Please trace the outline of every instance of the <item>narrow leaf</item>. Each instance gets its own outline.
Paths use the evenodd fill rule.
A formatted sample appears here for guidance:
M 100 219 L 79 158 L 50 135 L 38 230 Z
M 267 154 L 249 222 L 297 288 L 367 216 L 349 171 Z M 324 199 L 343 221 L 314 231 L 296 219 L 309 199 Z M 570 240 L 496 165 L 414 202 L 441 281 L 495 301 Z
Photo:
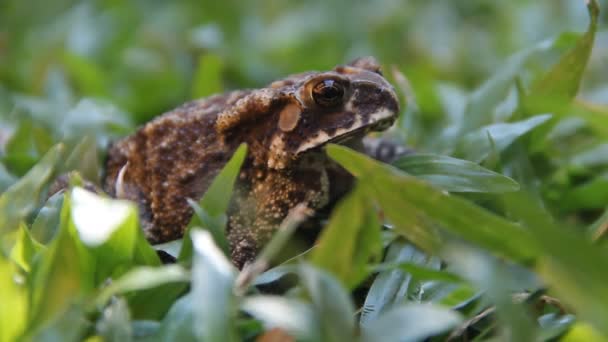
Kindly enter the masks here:
M 319 241 L 311 256 L 311 263 L 328 271 L 341 280 L 346 287 L 351 289 L 358 285 L 368 274 L 367 266 L 370 261 L 378 256 L 382 249 L 382 245 L 380 233 L 380 226 L 375 209 L 361 189 L 356 189 L 333 210 L 329 223 L 324 229 L 318 240 Z
M 465 160 L 438 155 L 421 153 L 405 156 L 393 162 L 393 165 L 406 172 L 417 177 L 425 180 L 436 186 L 452 192 L 479 192 L 496 193 L 515 191 L 519 190 L 519 185 L 512 179 L 482 167 L 475 163 Z

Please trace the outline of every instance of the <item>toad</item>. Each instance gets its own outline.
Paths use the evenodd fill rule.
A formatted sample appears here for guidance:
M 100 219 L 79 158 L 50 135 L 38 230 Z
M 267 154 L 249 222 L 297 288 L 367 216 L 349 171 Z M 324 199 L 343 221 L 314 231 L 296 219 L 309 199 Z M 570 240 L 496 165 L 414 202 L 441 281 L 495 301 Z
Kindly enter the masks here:
M 139 204 L 141 222 L 147 238 L 153 244 L 181 238 L 194 212 L 186 199 L 199 199 L 239 145 L 246 142 L 248 152 L 237 181 L 228 212 L 227 234 L 233 263 L 240 268 L 253 259 L 291 209 L 301 202 L 314 211 L 325 209 L 346 193 L 352 185 L 352 177 L 328 157 L 321 147 L 328 143 L 341 143 L 362 150 L 362 139 L 367 132 L 386 130 L 398 117 L 399 105 L 394 89 L 381 74 L 378 63 L 368 56 L 325 72 L 309 72 L 292 75 L 259 89 L 233 91 L 189 102 L 150 121 L 133 134 L 112 144 L 108 151 L 104 188 L 111 196 L 129 199 Z

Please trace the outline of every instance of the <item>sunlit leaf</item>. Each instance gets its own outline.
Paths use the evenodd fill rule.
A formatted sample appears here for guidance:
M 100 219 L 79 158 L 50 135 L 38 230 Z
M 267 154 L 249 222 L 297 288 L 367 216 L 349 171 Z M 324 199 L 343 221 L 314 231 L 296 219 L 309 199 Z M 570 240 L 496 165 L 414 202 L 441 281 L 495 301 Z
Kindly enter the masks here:
M 33 312 L 30 317 L 30 328 L 35 330 L 51 322 L 62 313 L 67 310 L 70 304 L 83 299 L 86 294 L 91 293 L 94 286 L 94 268 L 93 259 L 85 253 L 70 229 L 70 221 L 71 201 L 66 197 L 63 204 L 60 227 L 56 237 L 41 256 L 41 260 L 32 267 L 32 276 L 31 287 Z
M 44 249 L 43 245 L 33 239 L 26 225 L 22 223 L 19 227 L 17 241 L 13 248 L 11 252 L 11 259 L 17 263 L 20 267 L 29 272 L 31 268 L 31 265 L 35 256 Z
M 16 267 L 12 263 L 0 256 L 0 301 L 3 303 L 0 306 L 0 341 L 13 341 L 18 339 L 21 335 L 26 327 L 28 314 L 28 294 L 24 285 L 25 279 L 19 273 Z

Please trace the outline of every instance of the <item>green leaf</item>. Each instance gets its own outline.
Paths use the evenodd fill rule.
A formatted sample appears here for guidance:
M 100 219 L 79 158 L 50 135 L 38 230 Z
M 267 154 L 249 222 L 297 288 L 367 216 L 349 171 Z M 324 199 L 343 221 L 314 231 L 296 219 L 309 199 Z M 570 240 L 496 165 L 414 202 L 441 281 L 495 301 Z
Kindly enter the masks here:
M 218 55 L 207 53 L 199 57 L 197 69 L 194 76 L 192 92 L 192 98 L 200 98 L 221 92 L 223 89 L 222 81 L 223 61 Z
M 157 267 L 141 266 L 132 269 L 127 273 L 115 280 L 109 285 L 101 290 L 95 301 L 97 306 L 102 306 L 113 296 L 130 292 L 154 288 L 168 283 L 181 282 L 187 282 L 191 279 L 189 273 L 182 267 L 178 265 L 167 265 L 169 266 Z
M 236 270 L 215 243 L 210 233 L 205 231 L 192 231 L 192 240 L 195 252 L 192 273 L 192 288 L 191 292 L 194 306 L 193 312 L 194 318 L 194 324 L 190 327 L 201 340 L 208 341 L 236 341 L 234 322 L 236 314 L 236 307 L 235 298 L 232 291 L 236 275 Z
M 436 186 L 452 192 L 478 192 L 497 193 L 515 191 L 519 190 L 519 185 L 512 179 L 484 168 L 472 162 L 440 155 L 428 154 L 421 153 L 404 156 L 393 162 L 393 165 L 404 171 L 421 179 L 423 179 Z
M 68 74 L 80 89 L 84 93 L 90 96 L 103 97 L 108 95 L 107 78 L 108 75 L 96 64 L 92 63 L 90 59 L 82 57 L 76 54 L 65 52 L 62 59 L 66 70 Z
M 558 203 L 557 204 L 562 210 L 568 212 L 578 210 L 601 209 L 605 207 L 608 202 L 608 171 L 578 186 L 570 188 L 561 195 Z
M 578 92 L 583 74 L 593 47 L 596 32 L 598 24 L 599 6 L 597 0 L 586 0 L 590 19 L 589 26 L 587 32 L 577 41 L 575 46 L 571 50 L 564 54 L 556 64 L 533 85 L 529 96 L 535 98 L 545 98 L 549 99 L 562 98 L 573 98 Z
M 385 311 L 391 307 L 407 300 L 407 298 L 415 296 L 414 294 L 418 281 L 410 273 L 399 268 L 389 268 L 379 272 L 369 290 L 362 308 L 361 319 L 360 317 L 361 324 L 366 324 L 376 319 Z M 389 246 L 383 265 L 399 265 L 403 263 L 422 265 L 426 265 L 430 263 L 430 258 L 410 244 L 397 240 Z
M 92 136 L 88 135 L 81 139 L 81 141 L 73 148 L 66 161 L 62 166 L 61 170 L 64 172 L 76 171 L 86 180 L 98 184 L 99 182 L 99 172 L 100 168 L 96 142 Z
M 330 272 L 341 281 L 347 288 L 352 289 L 368 276 L 367 264 L 371 261 L 377 259 L 382 250 L 382 244 L 380 232 L 381 225 L 378 221 L 376 210 L 372 204 L 365 196 L 363 191 L 357 188 L 353 192 L 340 202 L 333 211 L 328 225 L 326 226 L 318 239 L 318 243 L 311 256 L 311 263 Z
M 300 264 L 298 268 L 301 283 L 305 289 L 307 294 L 311 298 L 313 307 L 319 322 L 321 322 L 321 327 L 320 331 L 323 341 L 346 341 L 354 340 L 355 327 L 354 322 L 354 307 L 346 291 L 337 280 L 324 271 L 317 269 L 310 265 L 306 264 Z
M 459 324 L 462 320 L 456 312 L 439 306 L 428 304 L 406 304 L 392 309 L 381 316 L 379 318 L 364 325 L 363 330 L 363 341 L 420 341 L 449 330 Z
M 145 239 L 138 223 L 137 206 L 133 203 L 128 201 L 107 199 L 99 196 L 82 188 L 76 187 L 71 192 L 71 224 L 90 255 L 97 261 L 94 269 L 96 283 L 101 283 L 108 277 L 121 276 L 129 266 L 137 264 L 144 265 L 159 265 L 160 262 L 154 250 Z
M 500 325 L 506 330 L 505 335 L 513 336 L 513 340 L 519 341 L 532 340 L 538 335 L 538 329 L 526 307 L 520 302 L 514 302 L 513 293 L 528 291 L 534 292 L 541 286 L 534 274 L 526 269 L 518 267 L 488 255 L 468 246 L 457 243 L 446 246 L 442 253 L 442 258 L 449 260 L 451 268 L 482 292 L 482 296 L 494 305 L 497 313 L 497 319 Z
M 387 165 L 380 163 L 340 145 L 328 145 L 327 150 L 330 156 L 359 179 L 367 194 L 377 200 L 388 218 L 395 226 L 395 230 L 401 233 L 416 245 L 425 248 L 437 246 L 437 238 L 429 233 L 430 229 L 440 228 L 448 232 L 485 248 L 492 252 L 520 262 L 531 260 L 538 255 L 538 248 L 528 232 L 518 225 L 496 215 L 461 198 L 448 194 L 429 185 L 425 182 L 403 173 Z M 416 222 L 423 223 L 423 226 L 412 226 Z M 416 217 L 417 221 L 411 219 Z
M 608 342 L 608 337 L 605 333 L 601 334 L 598 330 L 587 324 L 583 322 L 575 323 L 571 329 L 561 338 L 561 341 L 566 342 L 585 342 L 589 341 L 600 342 Z
M 129 342 L 133 340 L 133 332 L 131 324 L 131 316 L 126 301 L 121 298 L 117 298 L 109 305 L 103 309 L 102 314 L 96 325 L 96 330 L 99 335 L 103 337 L 103 341 L 114 342 Z
M 0 305 L 0 341 L 16 341 L 23 332 L 26 326 L 28 314 L 28 294 L 23 283 L 25 279 L 19 274 L 17 267 L 0 255 L 0 301 L 3 305 Z
M 505 194 L 504 202 L 511 214 L 526 224 L 542 251 L 542 256 L 537 260 L 536 269 L 540 276 L 560 298 L 563 302 L 573 308 L 581 321 L 589 322 L 598 332 L 608 336 L 608 326 L 605 321 L 608 316 L 608 295 L 603 284 L 608 283 L 608 275 L 600 270 L 608 268 L 608 252 L 599 246 L 592 244 L 585 236 L 565 227 L 556 226 L 544 209 L 539 203 L 525 193 Z M 570 254 L 563 251 L 576 251 Z
M 192 244 L 189 237 L 191 232 L 194 227 L 201 227 L 211 232 L 215 242 L 221 249 L 225 255 L 229 256 L 228 243 L 225 234 L 225 227 L 227 220 L 226 213 L 232 194 L 235 182 L 239 174 L 241 166 L 247 154 L 247 145 L 241 144 L 219 174 L 215 178 L 197 205 L 190 203 L 196 212 L 188 226 L 184 239 L 178 260 L 182 262 L 190 259 L 192 252 Z
M 511 123 L 499 123 L 493 124 L 483 127 L 464 136 L 459 142 L 455 153 L 465 159 L 476 162 L 480 162 L 487 158 L 494 149 L 502 152 L 514 142 L 518 139 L 549 120 L 552 116 L 548 114 L 544 114 L 534 116 L 524 120 Z
M 6 165 L 10 170 L 19 175 L 25 174 L 52 146 L 52 138 L 45 129 L 35 124 L 31 120 L 23 119 L 20 123 L 17 129 L 6 144 L 4 161 Z
M 50 197 L 42 208 L 38 212 L 31 226 L 30 231 L 32 237 L 41 243 L 46 244 L 51 240 L 58 230 L 60 219 L 60 214 L 63 203 L 64 196 L 63 192 L 59 192 Z
M 413 277 L 420 280 L 433 280 L 454 283 L 458 283 L 464 281 L 459 276 L 445 270 L 437 270 L 426 267 L 410 262 L 402 262 L 398 263 L 383 263 L 375 266 L 374 271 L 382 271 L 398 269 L 409 274 Z
M 299 299 L 276 296 L 260 295 L 246 297 L 241 305 L 242 310 L 262 322 L 266 330 L 277 328 L 281 328 L 299 340 L 310 341 L 320 341 L 322 336 L 319 336 L 320 328 L 320 323 L 317 319 L 311 305 Z
M 1 193 L 7 190 L 10 186 L 16 182 L 18 178 L 16 177 L 7 170 L 5 165 L 2 163 L 0 163 L 0 193 Z
M 59 314 L 55 315 L 43 326 L 34 330 L 28 329 L 27 335 L 23 340 L 42 341 L 55 341 L 76 342 L 83 341 L 87 333 L 92 327 L 91 321 L 87 317 L 81 305 L 71 305 Z
M 192 240 L 195 253 L 193 262 L 192 275 L 192 289 L 187 295 L 175 301 L 162 322 L 157 334 L 158 340 L 192 340 L 215 341 L 237 341 L 235 321 L 237 306 L 236 299 L 232 291 L 237 271 L 216 244 L 208 231 L 196 229 L 192 231 Z
M 57 145 L 49 150 L 40 162 L 30 169 L 29 172 L 0 196 L 0 237 L 17 228 L 20 221 L 33 211 L 38 202 L 40 193 L 43 187 L 54 174 L 53 170 L 59 161 L 62 151 L 62 145 Z
M 32 308 L 29 329 L 35 330 L 52 322 L 69 308 L 70 303 L 79 302 L 88 294 L 92 292 L 94 286 L 93 275 L 93 259 L 84 251 L 82 246 L 74 235 L 70 228 L 71 199 L 66 197 L 63 204 L 60 227 L 57 235 L 41 256 L 38 263 L 34 264 L 32 268 L 32 280 L 30 285 Z
M 26 225 L 22 223 L 19 227 L 17 241 L 13 248 L 11 252 L 11 259 L 19 265 L 23 269 L 27 272 L 29 272 L 31 268 L 31 265 L 36 255 L 45 249 L 43 245 L 33 239 Z

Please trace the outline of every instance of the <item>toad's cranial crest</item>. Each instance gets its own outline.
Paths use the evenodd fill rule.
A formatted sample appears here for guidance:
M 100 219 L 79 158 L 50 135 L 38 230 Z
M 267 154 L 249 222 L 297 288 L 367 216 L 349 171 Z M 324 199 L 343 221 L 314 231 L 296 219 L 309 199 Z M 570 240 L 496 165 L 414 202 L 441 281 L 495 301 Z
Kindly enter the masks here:
M 362 139 L 366 132 L 386 130 L 396 119 L 399 111 L 398 99 L 392 86 L 382 77 L 378 63 L 368 56 L 326 72 L 310 72 L 294 75 L 274 82 L 265 88 L 236 91 L 189 102 L 149 122 L 132 135 L 114 143 L 109 149 L 104 184 L 105 190 L 112 195 L 136 201 L 139 205 L 142 224 L 147 237 L 152 242 L 162 242 L 180 238 L 193 213 L 186 199 L 199 199 L 215 177 L 241 143 L 247 143 L 249 150 L 233 195 L 228 213 L 228 234 L 233 262 L 240 267 L 252 259 L 293 207 L 301 202 L 317 212 L 330 206 L 350 188 L 353 179 L 344 170 L 331 161 L 319 147 L 331 142 L 340 143 Z

